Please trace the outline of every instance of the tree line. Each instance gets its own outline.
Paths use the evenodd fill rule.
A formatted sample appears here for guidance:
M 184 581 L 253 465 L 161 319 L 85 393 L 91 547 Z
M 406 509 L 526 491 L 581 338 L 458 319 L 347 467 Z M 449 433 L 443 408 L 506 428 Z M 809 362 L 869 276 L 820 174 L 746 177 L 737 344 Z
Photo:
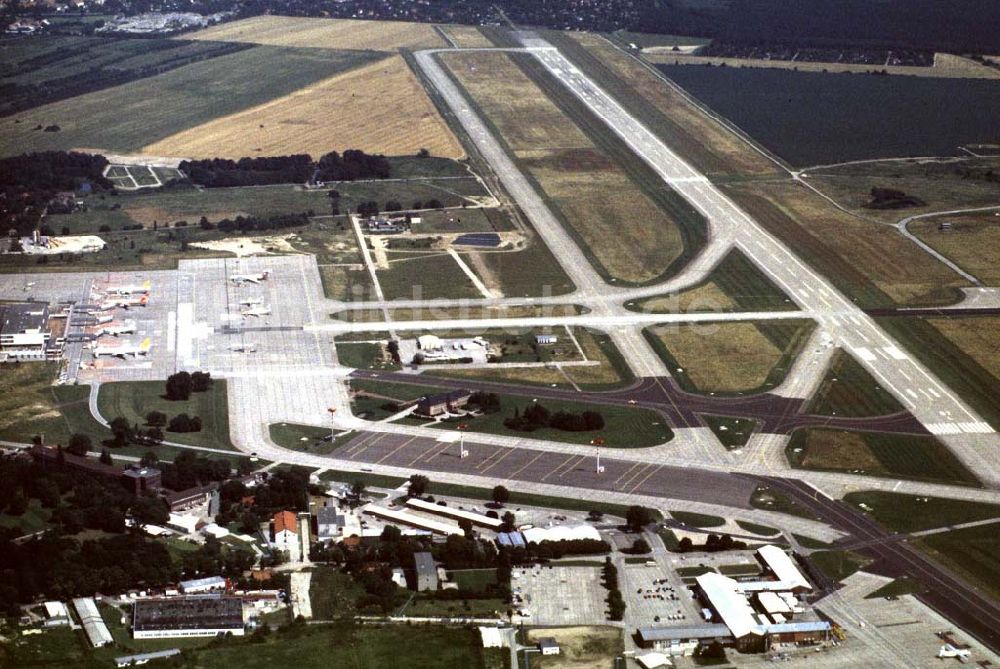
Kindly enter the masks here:
M 534 402 L 526 407 L 522 413 L 516 407 L 513 415 L 504 420 L 504 426 L 515 431 L 532 432 L 541 428 L 549 428 L 572 432 L 596 431 L 604 429 L 605 424 L 603 416 L 598 412 L 590 410 L 586 410 L 579 414 L 560 410 L 555 412 L 550 411 L 540 403 Z
M 316 162 L 309 154 L 263 157 L 246 157 L 235 160 L 220 158 L 186 161 L 180 163 L 179 168 L 193 183 L 207 187 L 234 187 L 317 181 L 352 181 L 360 179 L 387 179 L 391 174 L 391 164 L 385 156 L 368 154 L 361 150 L 349 149 L 341 154 L 335 151 L 325 154 Z

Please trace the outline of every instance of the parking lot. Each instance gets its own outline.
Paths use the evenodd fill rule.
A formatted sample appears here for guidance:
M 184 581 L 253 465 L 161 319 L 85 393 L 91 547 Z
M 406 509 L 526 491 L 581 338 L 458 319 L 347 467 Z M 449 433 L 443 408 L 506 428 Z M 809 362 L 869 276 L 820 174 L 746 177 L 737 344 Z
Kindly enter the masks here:
M 523 610 L 531 612 L 530 623 L 538 625 L 561 625 L 600 624 L 606 621 L 605 615 L 607 591 L 602 585 L 600 567 L 537 565 L 530 568 L 517 568 L 513 570 L 512 589 L 516 595 L 520 595 L 523 601 L 517 605 Z
M 631 621 L 637 626 L 698 624 L 702 619 L 699 613 L 700 608 L 694 600 L 690 591 L 673 570 L 666 566 L 665 561 L 651 556 L 650 561 L 656 562 L 656 566 L 643 564 L 622 564 L 620 568 L 620 587 L 629 609 L 628 614 Z

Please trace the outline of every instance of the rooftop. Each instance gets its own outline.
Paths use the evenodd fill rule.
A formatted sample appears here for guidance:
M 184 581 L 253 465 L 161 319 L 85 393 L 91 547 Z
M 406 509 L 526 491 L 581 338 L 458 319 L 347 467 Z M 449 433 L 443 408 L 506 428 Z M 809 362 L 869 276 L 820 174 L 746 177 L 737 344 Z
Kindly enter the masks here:
M 637 632 L 643 641 L 658 641 L 725 638 L 733 637 L 728 628 L 725 624 L 708 624 L 710 625 L 669 627 L 639 628 Z
M 801 573 L 792 558 L 780 547 L 773 545 L 764 545 L 757 550 L 757 554 L 779 581 L 787 582 L 794 588 L 800 587 L 811 590 L 810 584 Z
M 0 305 L 0 333 L 7 334 L 23 333 L 27 332 L 45 330 L 48 322 L 48 305 L 44 303 L 27 302 L 29 303 L 11 303 Z
M 431 553 L 429 552 L 414 552 L 414 558 L 415 566 L 418 576 L 436 576 L 436 564 Z
M 243 625 L 242 600 L 237 597 L 216 595 L 144 599 L 136 600 L 133 613 L 133 627 L 135 631 L 173 630 L 202 628 L 219 629 L 242 629 Z
M 276 513 L 274 516 L 274 530 L 275 534 L 286 530 L 294 533 L 298 533 L 298 526 L 295 514 L 290 511 L 285 510 Z

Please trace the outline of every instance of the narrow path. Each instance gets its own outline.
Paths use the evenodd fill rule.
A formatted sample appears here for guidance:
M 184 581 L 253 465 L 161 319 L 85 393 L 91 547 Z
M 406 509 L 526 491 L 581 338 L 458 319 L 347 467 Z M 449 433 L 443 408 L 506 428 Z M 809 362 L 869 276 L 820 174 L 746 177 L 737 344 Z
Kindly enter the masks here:
M 901 220 L 896 226 L 900 233 L 920 247 L 924 251 L 944 264 L 965 279 L 977 286 L 982 286 L 981 280 L 963 269 L 956 263 L 920 239 L 908 230 L 908 225 L 916 220 L 941 216 L 1000 210 L 1000 205 L 970 208 L 933 212 L 907 217 Z

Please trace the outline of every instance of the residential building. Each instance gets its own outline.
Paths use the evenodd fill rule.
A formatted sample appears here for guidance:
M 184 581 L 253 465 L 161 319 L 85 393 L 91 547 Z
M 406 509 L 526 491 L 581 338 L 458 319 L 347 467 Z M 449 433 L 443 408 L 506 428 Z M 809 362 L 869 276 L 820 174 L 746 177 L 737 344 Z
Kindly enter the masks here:
M 354 535 L 361 536 L 361 527 L 359 517 L 353 513 L 345 513 L 334 507 L 322 507 L 317 512 L 317 534 L 320 541 L 340 540 Z
M 296 515 L 291 511 L 285 510 L 275 513 L 272 523 L 272 545 L 277 549 L 291 552 L 296 549 L 299 540 L 298 529 L 298 523 Z

